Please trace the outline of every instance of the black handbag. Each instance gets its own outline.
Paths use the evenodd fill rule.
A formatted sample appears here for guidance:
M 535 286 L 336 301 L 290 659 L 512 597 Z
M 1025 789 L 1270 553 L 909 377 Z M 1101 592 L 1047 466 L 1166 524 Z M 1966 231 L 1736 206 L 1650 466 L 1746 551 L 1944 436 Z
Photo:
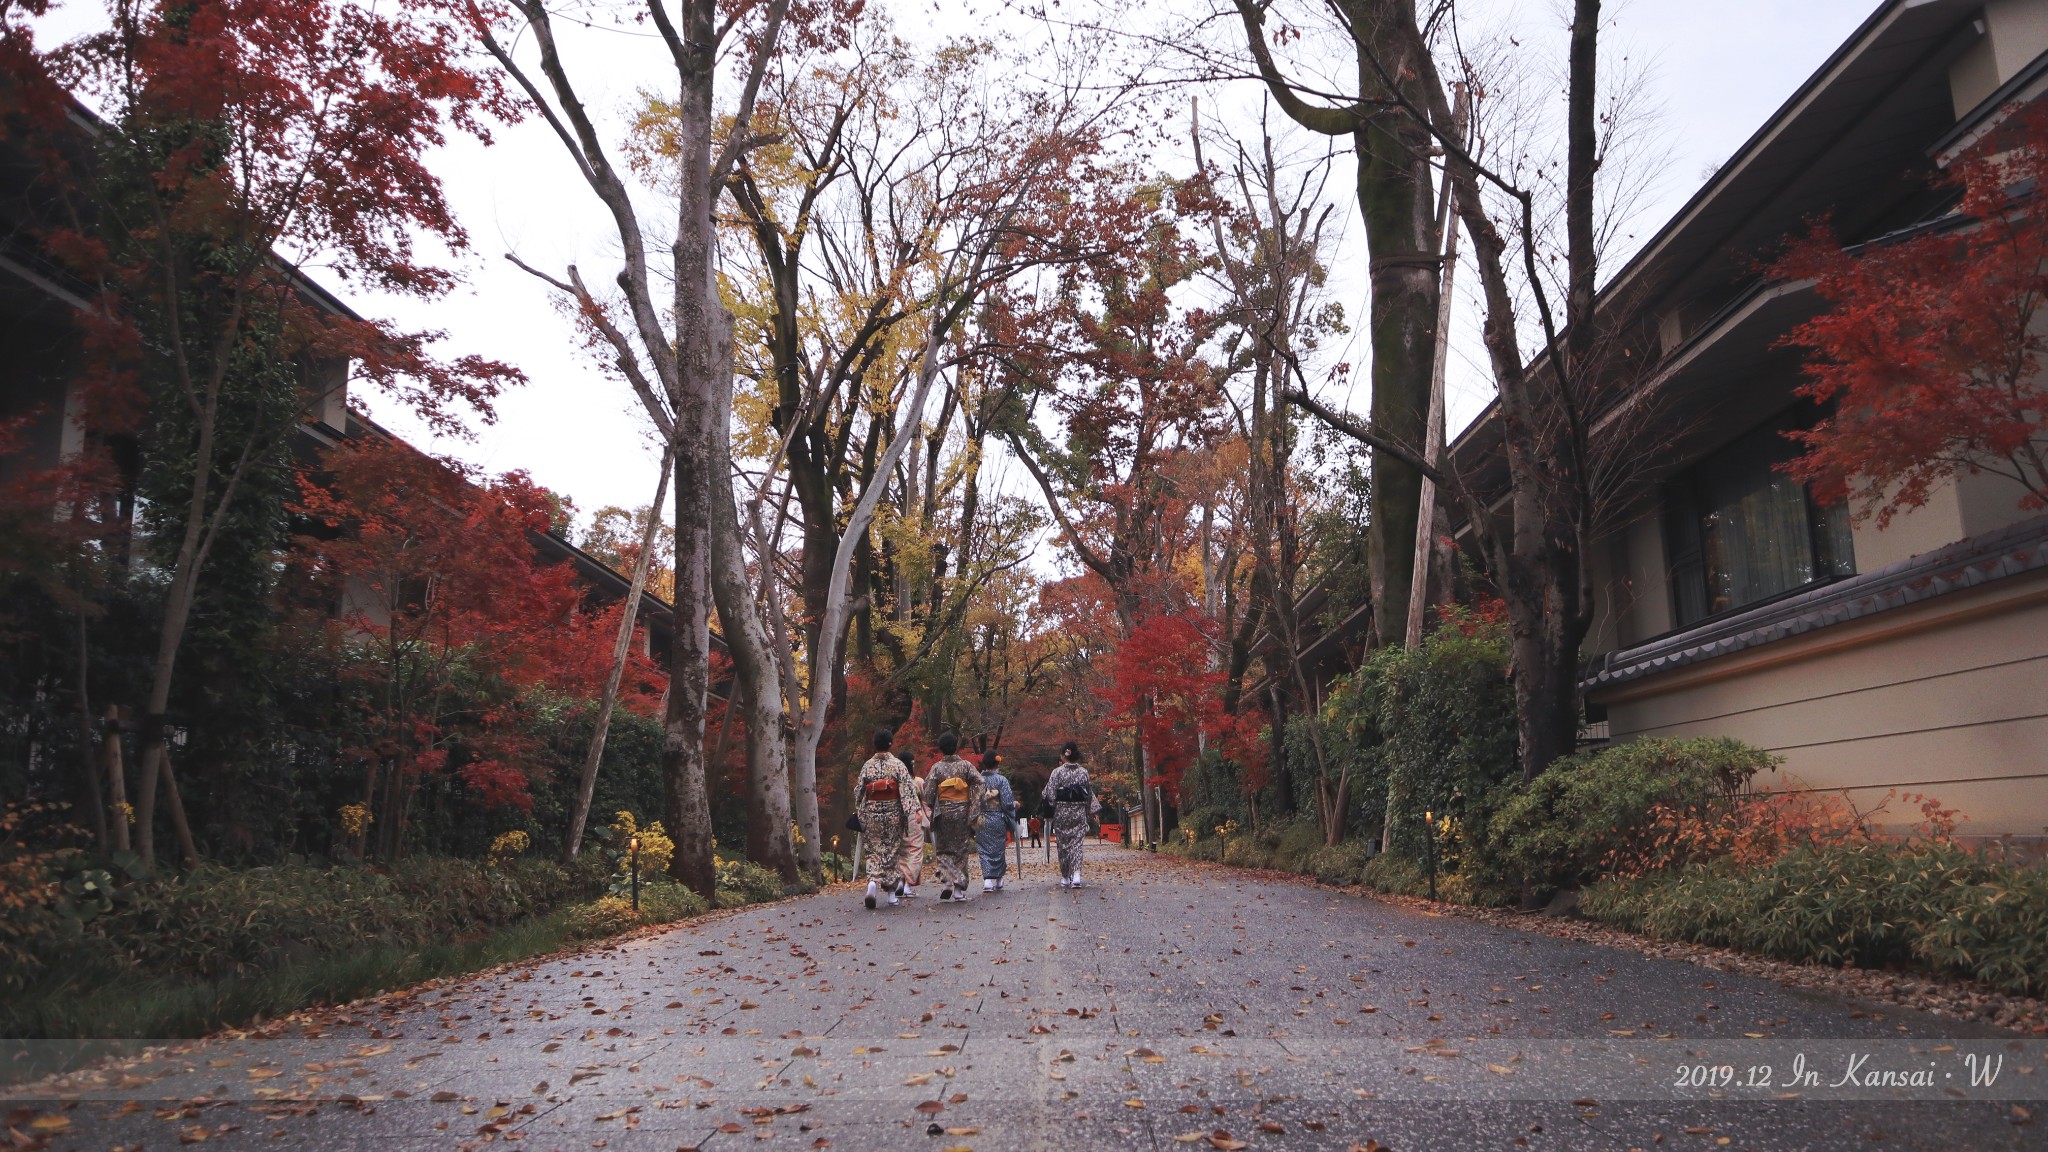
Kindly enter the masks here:
M 861 820 L 857 812 L 849 813 L 845 826 L 848 830 L 857 833 L 863 832 L 863 828 Z

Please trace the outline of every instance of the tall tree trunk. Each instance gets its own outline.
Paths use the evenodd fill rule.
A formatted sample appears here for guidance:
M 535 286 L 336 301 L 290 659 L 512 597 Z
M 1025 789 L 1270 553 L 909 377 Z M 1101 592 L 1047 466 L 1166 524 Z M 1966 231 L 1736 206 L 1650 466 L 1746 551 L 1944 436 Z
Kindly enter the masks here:
M 819 647 L 811 653 L 811 695 L 797 732 L 795 754 L 798 777 L 815 780 L 817 754 L 837 684 L 829 671 L 839 665 L 850 616 L 853 553 L 867 536 L 867 530 L 886 486 L 885 481 L 911 440 L 938 370 L 939 347 L 946 334 L 936 306 L 912 394 L 903 408 L 903 421 L 871 470 L 836 550 L 828 591 L 820 616 Z
M 89 662 L 90 652 L 87 619 L 82 605 L 76 614 L 78 659 L 76 686 L 81 746 L 78 753 L 85 804 L 92 816 L 96 842 L 103 852 L 110 847 L 110 833 L 107 808 L 104 801 L 92 737 L 93 721 L 89 690 Z
M 750 505 L 748 515 L 762 569 L 761 586 L 767 613 L 768 636 L 781 680 L 783 718 L 803 715 L 802 687 L 797 671 L 790 623 L 784 610 L 780 581 L 773 569 L 778 553 L 773 541 L 780 541 L 788 512 L 789 488 L 784 489 L 773 533 L 767 531 L 761 511 L 767 488 L 766 481 Z M 787 724 L 776 733 L 784 745 L 794 819 L 804 842 L 798 846 L 798 864 L 806 874 L 819 877 L 822 864 L 821 819 L 815 768 L 807 772 L 788 751 Z
M 748 859 L 777 873 L 787 885 L 800 877 L 792 840 L 789 771 L 783 738 L 783 710 L 777 663 L 747 576 L 737 502 L 732 491 L 730 444 L 730 368 L 732 352 L 731 318 L 721 306 L 713 312 L 713 358 L 729 366 L 724 374 L 729 386 L 718 390 L 708 446 L 715 475 L 711 491 L 712 589 L 722 629 L 746 706 L 744 717 L 748 776 L 746 848 Z M 763 556 L 764 579 L 775 579 L 767 567 L 773 558 Z
M 1416 25 L 1414 0 L 1332 0 L 1354 41 L 1359 100 L 1346 106 L 1310 104 L 1277 68 L 1264 34 L 1265 6 L 1254 0 L 1234 0 L 1256 65 L 1274 100 L 1295 123 L 1320 134 L 1351 137 L 1357 161 L 1356 193 L 1366 233 L 1371 293 L 1368 322 L 1371 352 L 1372 422 L 1381 435 L 1414 451 L 1423 444 L 1438 296 L 1436 227 L 1430 159 L 1432 141 L 1426 126 L 1390 99 L 1389 82 L 1411 106 L 1423 105 L 1436 74 Z M 1405 636 L 1412 572 L 1411 553 L 1418 517 L 1421 471 L 1399 454 L 1373 448 L 1368 567 L 1374 616 L 1373 632 L 1381 643 L 1397 643 Z
M 1275 793 L 1274 813 L 1280 816 L 1291 815 L 1295 809 L 1294 786 L 1286 748 L 1285 732 L 1288 719 L 1284 691 L 1276 681 L 1268 685 L 1267 698 L 1269 721 L 1272 737 L 1270 741 L 1272 783 Z
M 532 35 L 552 103 L 533 76 L 496 37 L 492 17 L 479 15 L 474 28 L 486 50 L 537 105 L 615 221 L 625 264 L 617 278 L 631 319 L 631 337 L 587 290 L 573 265 L 567 282 L 543 276 L 553 287 L 571 297 L 608 343 L 651 418 L 678 447 L 675 481 L 675 620 L 662 752 L 665 824 L 676 844 L 670 875 L 706 897 L 715 895 L 715 870 L 707 786 L 705 745 L 710 653 L 711 485 L 730 483 L 724 460 L 713 462 L 709 445 L 720 394 L 730 387 L 729 365 L 713 355 L 714 256 L 712 215 L 718 190 L 750 138 L 747 128 L 763 74 L 775 46 L 789 0 L 769 0 L 746 72 L 730 138 L 713 163 L 713 87 L 718 68 L 720 31 L 717 0 L 681 0 L 679 26 L 662 0 L 650 0 L 646 12 L 669 52 L 679 80 L 674 110 L 677 166 L 673 293 L 666 309 L 658 304 L 634 196 L 604 151 L 603 138 L 561 60 L 549 10 L 541 0 L 512 0 L 524 19 L 518 35 Z
M 117 851 L 131 851 L 131 813 L 128 805 L 119 707 L 109 704 L 104 710 L 102 743 L 100 750 L 107 791 L 108 816 L 111 824 L 111 845 Z
M 206 520 L 206 504 L 212 472 L 215 424 L 213 404 L 201 408 L 191 491 L 158 638 L 140 736 L 141 773 L 138 787 L 135 844 L 145 870 L 155 868 L 154 827 L 159 778 L 165 769 L 167 711 L 176 663 L 194 602 Z
M 669 870 L 677 880 L 709 899 L 715 895 L 714 849 L 706 780 L 705 745 L 710 653 L 711 485 L 730 483 L 723 462 L 714 470 L 709 448 L 718 406 L 714 398 L 728 383 L 711 353 L 712 189 L 710 182 L 715 64 L 715 5 L 706 0 L 692 0 L 683 6 L 682 39 L 688 47 L 676 104 L 677 131 L 681 146 L 673 308 L 676 324 L 675 437 L 679 447 L 676 465 L 675 550 L 676 602 L 669 705 L 663 745 L 664 805 L 667 828 L 677 845 Z
M 183 865 L 187 870 L 198 867 L 200 858 L 166 746 L 158 751 L 162 772 L 162 781 L 166 794 L 168 811 Z
M 1371 411 L 1375 425 L 1391 437 L 1416 447 L 1424 443 L 1439 296 L 1427 135 L 1406 116 L 1390 112 L 1376 118 L 1354 136 L 1358 157 L 1358 193 L 1370 257 Z M 1422 476 L 1418 469 L 1391 453 L 1373 452 L 1368 567 L 1373 597 L 1374 632 L 1381 643 L 1400 643 L 1406 636 L 1412 577 L 1412 552 L 1419 515 Z
M 605 685 L 601 693 L 592 736 L 581 770 L 577 794 L 564 843 L 564 862 L 573 862 L 579 853 L 593 799 L 595 782 L 607 740 L 609 725 L 615 706 L 653 556 L 658 518 L 665 502 L 675 455 L 674 444 L 664 446 L 656 490 L 643 530 Z

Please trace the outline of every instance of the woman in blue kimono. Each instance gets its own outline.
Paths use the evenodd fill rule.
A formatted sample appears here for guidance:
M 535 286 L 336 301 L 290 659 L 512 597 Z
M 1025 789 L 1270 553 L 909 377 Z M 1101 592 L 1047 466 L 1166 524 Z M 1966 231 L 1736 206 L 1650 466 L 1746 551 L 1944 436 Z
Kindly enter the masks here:
M 991 755 L 983 772 L 983 789 L 981 796 L 983 819 L 977 834 L 984 893 L 1003 889 L 1007 863 L 1007 839 L 1015 824 L 1017 805 L 1011 785 L 1001 772 L 1001 755 Z

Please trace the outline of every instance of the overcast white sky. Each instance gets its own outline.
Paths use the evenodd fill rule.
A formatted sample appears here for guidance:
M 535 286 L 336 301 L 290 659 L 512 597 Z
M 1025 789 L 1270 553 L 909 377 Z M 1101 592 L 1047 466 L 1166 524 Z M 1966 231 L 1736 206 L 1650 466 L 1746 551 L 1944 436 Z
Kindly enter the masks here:
M 503 261 L 506 251 L 553 271 L 574 260 L 593 278 L 608 278 L 616 264 L 608 219 L 541 122 L 500 129 L 493 148 L 464 141 L 448 148 L 438 164 L 459 217 L 469 229 L 476 250 L 463 260 L 468 283 L 450 297 L 427 307 L 338 289 L 363 311 L 392 316 L 407 326 L 445 330 L 448 354 L 475 353 L 509 361 L 526 370 L 532 382 L 500 401 L 498 423 L 478 430 L 473 442 L 435 441 L 432 446 L 497 472 L 521 467 L 589 512 L 608 503 L 637 507 L 652 494 L 655 459 L 631 394 L 596 369 L 541 285 Z M 1710 3 L 1635 0 L 1614 9 L 1616 26 L 1606 43 L 1649 65 L 1671 160 L 1635 230 L 1645 237 L 1695 192 L 1705 171 L 1730 155 L 1875 7 L 1876 0 L 1720 0 Z M 591 79 L 587 102 L 602 113 L 620 116 L 643 87 L 666 91 L 660 47 L 637 29 L 584 31 L 569 39 L 572 66 Z M 900 26 L 921 36 L 928 30 L 975 31 L 995 4 L 920 0 L 869 0 L 890 5 Z M 1466 347 L 1454 362 L 1450 405 L 1454 427 L 1478 411 L 1487 399 L 1477 348 Z M 1557 4 L 1492 0 L 1531 36 L 1555 36 L 1562 23 Z M 1364 266 L 1363 241 L 1346 177 L 1329 183 L 1346 223 L 1338 264 Z M 372 415 L 423 445 L 431 439 L 391 404 L 364 396 Z M 1364 314 L 1363 278 L 1338 273 L 1342 302 L 1353 318 Z M 97 4 L 75 0 L 72 20 Z M 1467 322 L 1457 338 L 1468 345 L 1474 333 Z M 1173 0 L 1206 8 L 1208 0 Z

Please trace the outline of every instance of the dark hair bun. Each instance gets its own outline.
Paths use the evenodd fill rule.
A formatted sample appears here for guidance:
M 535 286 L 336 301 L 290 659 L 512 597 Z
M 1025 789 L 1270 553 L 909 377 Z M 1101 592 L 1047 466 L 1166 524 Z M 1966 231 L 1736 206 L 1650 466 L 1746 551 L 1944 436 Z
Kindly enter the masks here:
M 958 735 L 949 731 L 939 735 L 936 742 L 940 752 L 945 755 L 951 755 L 957 750 L 959 742 Z
M 1062 758 L 1069 761 L 1078 762 L 1081 758 L 1078 742 L 1070 740 L 1064 743 L 1061 750 Z
M 875 751 L 887 751 L 893 746 L 893 731 L 887 727 L 877 728 L 873 736 L 872 746 Z

